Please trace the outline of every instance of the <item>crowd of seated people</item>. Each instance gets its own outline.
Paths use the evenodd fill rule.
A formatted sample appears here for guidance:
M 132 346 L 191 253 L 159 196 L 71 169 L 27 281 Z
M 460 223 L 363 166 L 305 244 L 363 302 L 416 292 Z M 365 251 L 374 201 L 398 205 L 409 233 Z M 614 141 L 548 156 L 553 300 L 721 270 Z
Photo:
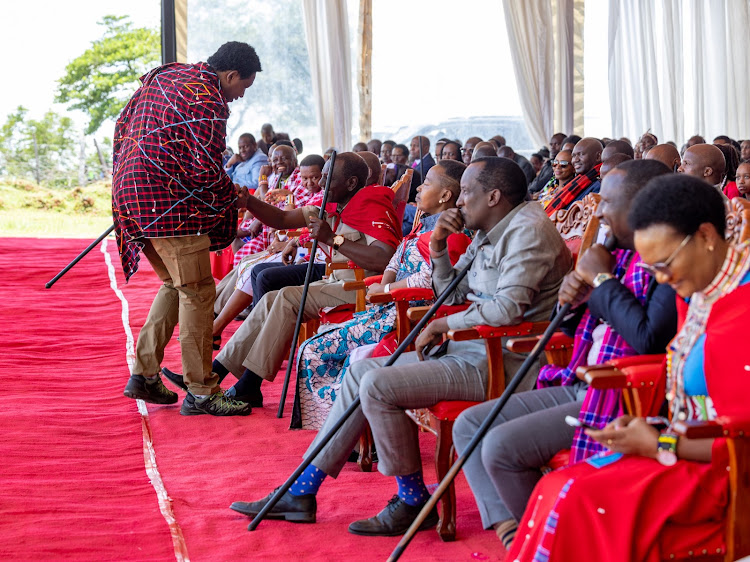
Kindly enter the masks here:
M 257 194 L 246 196 L 249 224 L 258 229 L 233 272 L 219 285 L 214 336 L 218 336 L 241 310 L 252 304 L 251 312 L 216 358 L 212 369 L 223 379 L 231 371 L 239 380 L 226 394 L 255 408 L 263 405 L 261 383 L 273 381 L 289 349 L 300 302 L 306 262 L 300 263 L 300 239 L 283 240 L 275 233 L 303 228 L 322 248 L 302 316 L 315 319 L 320 308 L 354 302 L 354 294 L 342 288 L 353 272 L 339 269 L 324 279 L 324 261 L 353 264 L 383 278 L 369 287 L 368 296 L 405 287 L 431 288 L 437 296 L 466 267 L 470 272 L 445 304 L 469 304 L 465 309 L 429 322 L 416 341 L 416 351 L 403 354 L 391 367 L 384 363 L 395 347 L 395 304 L 372 304 L 346 322 L 329 325 L 299 345 L 293 427 L 318 430 L 309 453 L 358 396 L 362 402 L 268 515 L 294 522 L 316 521 L 316 494 L 328 476 L 337 477 L 367 425 L 378 451 L 378 471 L 395 479 L 396 495 L 379 514 L 351 523 L 350 533 L 384 537 L 404 534 L 430 496 L 422 474 L 417 428 L 406 412 L 448 400 L 476 401 L 456 419 L 452 440 L 461 455 L 497 400 L 486 401 L 488 360 L 483 342 L 446 340 L 449 330 L 550 320 L 564 304 L 571 307 L 562 327 L 574 340 L 568 365 L 533 365 L 463 469 L 486 529 L 496 533 L 511 560 L 659 560 L 664 551 L 663 533 L 667 527 L 706 524 L 720 530 L 727 503 L 726 447 L 723 440 L 676 438 L 671 420 L 707 420 L 741 411 L 742 374 L 749 369 L 740 339 L 749 310 L 750 246 L 725 243 L 726 214 L 731 198 L 750 198 L 750 143 L 719 136 L 710 144 L 696 134 L 680 148 L 647 132 L 633 145 L 628 139 L 601 139 L 556 133 L 529 161 L 506 145 L 504 137 L 437 140 L 433 157 L 430 140 L 418 135 L 404 143 L 371 139 L 337 155 L 333 171 L 326 156 L 308 156 L 298 169 L 294 147 L 275 137 L 264 137 L 272 166 L 259 169 Z M 665 417 L 647 420 L 627 414 L 621 390 L 593 388 L 576 376 L 577 369 L 631 356 L 667 353 Z M 550 218 L 593 193 L 600 197 L 595 216 L 607 228 L 615 249 L 595 244 L 575 261 Z M 260 149 L 252 136 L 243 136 L 227 168 L 236 176 Z M 411 168 L 414 179 L 403 216 L 399 216 L 391 186 Z M 503 349 L 502 360 L 507 381 L 515 374 L 526 356 Z M 268 503 L 268 499 L 234 502 L 231 509 L 253 517 Z M 332 207 L 326 220 L 318 219 L 322 188 L 330 174 Z M 551 459 L 564 448 L 571 451 L 567 466 L 544 475 Z M 181 376 L 164 369 L 166 378 L 184 388 Z M 434 527 L 438 514 L 432 512 L 420 529 Z M 567 425 L 566 416 L 580 420 L 580 428 Z

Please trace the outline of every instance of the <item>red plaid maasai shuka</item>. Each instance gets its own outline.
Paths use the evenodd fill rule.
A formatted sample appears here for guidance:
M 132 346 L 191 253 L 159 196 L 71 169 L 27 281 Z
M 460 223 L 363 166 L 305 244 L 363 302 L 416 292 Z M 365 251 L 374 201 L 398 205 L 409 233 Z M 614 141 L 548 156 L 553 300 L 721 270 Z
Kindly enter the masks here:
M 139 253 L 143 246 L 143 239 L 207 234 L 211 236 L 212 251 L 226 247 L 234 239 L 237 220 L 235 187 L 222 167 L 222 153 L 225 148 L 226 125 L 229 109 L 221 91 L 218 76 L 207 63 L 192 64 L 171 63 L 154 69 L 141 78 L 142 85 L 131 98 L 116 123 L 113 150 L 113 175 L 112 196 L 113 216 L 122 265 L 127 280 L 137 269 Z

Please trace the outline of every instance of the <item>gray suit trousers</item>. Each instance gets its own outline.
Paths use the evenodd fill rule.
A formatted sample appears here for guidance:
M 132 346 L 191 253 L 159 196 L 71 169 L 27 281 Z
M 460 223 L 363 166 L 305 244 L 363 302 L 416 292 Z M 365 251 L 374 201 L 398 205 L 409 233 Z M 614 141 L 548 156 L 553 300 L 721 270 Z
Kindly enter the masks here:
M 563 421 L 566 415 L 577 417 L 581 408 L 586 386 L 581 383 L 571 386 L 553 387 L 522 392 L 511 396 L 486 435 L 464 465 L 463 469 L 478 505 L 484 527 L 488 530 L 495 524 L 511 518 L 520 521 L 534 487 L 542 475 L 540 469 L 558 452 L 571 446 L 574 430 Z M 497 401 L 492 400 L 470 408 L 461 413 L 453 427 L 453 438 L 458 454 L 462 453 Z
M 479 401 L 484 399 L 486 391 L 486 367 L 481 369 L 457 356 L 450 356 L 418 362 L 416 352 L 404 353 L 392 367 L 382 367 L 388 358 L 369 359 L 353 363 L 344 378 L 340 391 L 324 424 L 307 452 L 308 455 L 359 394 L 361 398 L 361 404 L 332 439 L 315 458 L 312 464 L 335 478 L 346 462 L 364 427 L 365 421 L 369 421 L 379 456 L 378 471 L 387 476 L 410 475 L 422 468 L 418 442 L 418 428 L 404 410 L 431 406 L 442 400 L 462 400 Z

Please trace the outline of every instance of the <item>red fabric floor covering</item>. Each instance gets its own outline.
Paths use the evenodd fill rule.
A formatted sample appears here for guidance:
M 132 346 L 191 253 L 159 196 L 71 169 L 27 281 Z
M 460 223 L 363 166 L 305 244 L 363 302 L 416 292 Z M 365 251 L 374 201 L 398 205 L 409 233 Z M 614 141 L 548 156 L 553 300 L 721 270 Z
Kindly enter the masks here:
M 21 370 L 23 383 L 10 391 L 2 411 L 4 438 L 1 448 L 5 466 L 0 496 L 0 559 L 64 559 L 175 560 L 169 527 L 160 513 L 156 495 L 144 468 L 141 418 L 135 402 L 121 396 L 128 376 L 120 302 L 110 287 L 104 257 L 98 247 L 49 291 L 42 287 L 87 241 L 45 240 L 0 239 L 0 268 L 5 282 L 0 289 L 4 339 L 11 347 L 0 359 L 5 375 Z M 362 474 L 354 463 L 346 467 L 338 479 L 325 481 L 318 497 L 318 523 L 310 526 L 265 520 L 254 533 L 246 530 L 249 519 L 227 509 L 232 500 L 258 500 L 284 481 L 298 465 L 314 433 L 287 429 L 294 391 L 290 389 L 284 419 L 276 419 L 284 372 L 272 383 L 263 383 L 265 406 L 246 418 L 180 417 L 179 404 L 168 406 L 147 405 L 157 464 L 191 560 L 385 560 L 400 539 L 358 537 L 347 532 L 349 522 L 376 514 L 395 492 L 395 481 L 376 472 Z M 484 531 L 468 486 L 462 475 L 458 478 L 458 541 L 444 544 L 433 530 L 418 533 L 401 560 L 503 560 L 504 552 L 493 532 Z M 112 240 L 107 241 L 118 284 L 128 302 L 132 333 L 136 337 L 160 283 L 144 258 L 138 273 L 125 286 Z M 426 433 L 421 440 L 426 482 L 434 482 L 434 438 Z M 175 337 L 166 350 L 164 366 L 180 371 L 179 346 Z M 233 323 L 225 334 L 225 340 L 238 325 Z M 223 386 L 234 383 L 231 375 Z

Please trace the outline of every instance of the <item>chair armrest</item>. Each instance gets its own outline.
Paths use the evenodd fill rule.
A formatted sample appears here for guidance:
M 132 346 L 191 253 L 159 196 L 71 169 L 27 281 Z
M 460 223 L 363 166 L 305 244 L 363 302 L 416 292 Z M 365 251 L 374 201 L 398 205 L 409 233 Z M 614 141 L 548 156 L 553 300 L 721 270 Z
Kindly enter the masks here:
M 549 324 L 549 322 L 525 322 L 517 325 L 497 327 L 486 325 L 482 325 L 468 329 L 450 330 L 448 333 L 448 338 L 454 341 L 466 341 L 478 339 L 489 339 L 537 333 L 543 332 Z
M 746 438 L 750 437 L 750 418 L 746 417 L 732 416 L 721 416 L 711 421 L 678 421 L 674 422 L 673 427 L 676 433 L 691 439 L 728 437 L 733 438 Z
M 346 262 L 333 262 L 328 264 L 327 267 L 331 270 L 337 270 L 358 269 L 362 269 L 352 261 L 348 261 Z
M 593 388 L 600 389 L 623 388 L 627 387 L 627 376 L 620 370 L 610 365 L 594 365 L 592 366 L 582 366 L 577 368 L 576 374 L 579 379 L 587 383 Z
M 662 354 L 641 355 L 625 357 L 609 360 L 607 363 L 621 369 L 627 367 L 638 365 L 655 364 L 660 365 L 665 361 L 666 355 L 662 353 Z
M 679 435 L 691 439 L 719 438 L 724 436 L 724 430 L 721 424 L 715 420 L 711 421 L 678 421 L 673 423 L 673 430 Z
M 365 277 L 364 282 L 367 287 L 371 286 L 373 284 L 382 282 L 383 275 L 375 275 L 373 276 Z
M 506 346 L 508 350 L 518 353 L 530 353 L 541 338 L 541 334 L 537 336 L 533 336 L 517 338 L 513 338 L 509 340 Z M 574 344 L 574 339 L 561 332 L 555 332 L 549 340 L 545 349 L 552 350 L 572 349 Z
M 390 294 L 391 294 L 394 301 L 407 302 L 425 300 L 430 300 L 435 298 L 433 290 L 424 288 L 396 288 L 391 290 Z
M 470 305 L 470 303 L 465 303 L 460 305 L 444 305 L 439 308 L 435 315 L 435 318 L 444 317 L 467 309 Z M 407 312 L 407 316 L 411 321 L 416 322 L 422 319 L 431 307 L 429 306 L 422 306 L 420 307 L 411 307 Z
M 369 296 L 369 302 L 373 304 L 381 304 L 386 303 L 393 302 L 393 295 L 390 293 L 376 293 Z
M 346 291 L 351 291 L 366 290 L 367 286 L 365 281 L 348 281 L 343 283 L 343 289 Z

